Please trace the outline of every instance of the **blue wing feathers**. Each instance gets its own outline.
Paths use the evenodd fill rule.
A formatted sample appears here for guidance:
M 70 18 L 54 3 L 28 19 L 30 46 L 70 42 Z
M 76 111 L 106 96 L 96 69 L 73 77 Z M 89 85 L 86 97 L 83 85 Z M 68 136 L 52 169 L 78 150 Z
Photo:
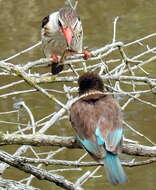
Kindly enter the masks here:
M 78 138 L 81 143 L 85 148 L 86 150 L 95 155 L 99 155 L 98 154 L 99 151 L 97 146 L 96 143 L 95 143 L 91 141 L 86 139 L 82 139 L 78 137 Z
M 115 150 L 118 145 L 120 142 L 122 138 L 123 130 L 124 129 L 117 129 L 110 132 L 105 139 L 103 138 L 101 134 L 100 129 L 98 126 L 95 131 L 95 135 L 97 140 L 97 144 L 100 145 L 104 145 L 108 146 L 109 149 L 111 146 L 111 149 Z
M 126 183 L 127 179 L 121 164 L 119 159 L 117 155 L 113 154 L 112 153 L 107 151 L 106 154 L 106 155 L 103 159 L 104 164 L 107 175 L 109 180 L 113 185 L 122 184 Z M 115 150 L 121 140 L 123 131 L 122 129 L 118 129 L 110 132 L 108 136 L 107 136 L 105 140 L 107 142 L 104 142 L 104 138 L 102 138 L 99 127 L 98 129 L 97 127 L 95 133 L 96 136 L 98 145 L 105 145 L 105 143 L 109 146 L 107 147 L 111 147 Z
M 117 155 L 121 150 L 123 130 L 122 127 L 122 120 L 121 111 L 119 107 L 114 100 L 109 96 L 105 96 L 93 95 L 84 97 L 75 103 L 73 105 L 71 109 L 70 119 L 73 127 L 77 134 L 79 140 L 83 147 L 87 150 L 94 160 L 99 161 L 103 161 L 107 175 L 110 182 L 115 185 L 120 184 L 126 183 L 127 179 L 119 159 Z M 92 99 L 96 99 L 96 102 L 93 103 Z
M 116 129 L 118 130 L 114 130 L 110 132 L 106 138 L 106 143 L 108 146 L 109 147 L 110 147 L 115 150 L 118 145 L 120 142 L 122 138 L 123 133 L 123 129 Z
M 109 180 L 113 185 L 122 184 L 126 183 L 127 182 L 127 178 L 121 164 L 119 159 L 118 156 L 111 153 L 107 152 L 105 159 L 104 157 L 103 160 L 104 164 L 107 175 Z
M 95 131 L 95 133 L 97 140 L 98 145 L 104 145 L 105 144 L 104 140 L 101 135 L 100 132 L 99 128 L 97 127 Z

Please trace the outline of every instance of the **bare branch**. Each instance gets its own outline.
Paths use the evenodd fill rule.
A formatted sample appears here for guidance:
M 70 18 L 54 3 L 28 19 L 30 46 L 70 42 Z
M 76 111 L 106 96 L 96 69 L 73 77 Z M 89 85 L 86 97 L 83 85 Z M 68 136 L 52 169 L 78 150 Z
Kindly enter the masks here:
M 59 186 L 65 189 L 70 190 L 82 190 L 82 188 L 75 188 L 73 183 L 72 183 L 66 179 L 62 176 L 57 175 L 55 174 L 51 174 L 45 170 L 38 168 L 29 164 L 26 164 L 19 161 L 13 157 L 9 154 L 5 152 L 0 151 L 0 160 L 7 163 L 8 164 L 21 170 L 27 173 L 33 174 L 35 176 L 39 179 L 42 180 L 47 180 L 54 183 Z
M 71 148 L 82 148 L 79 143 L 75 137 L 68 137 L 56 136 L 39 134 L 33 135 L 22 135 L 6 134 L 2 134 L 1 132 L 0 139 L 0 145 L 14 145 L 12 144 L 21 145 L 42 146 L 55 146 Z M 148 156 L 152 157 L 156 156 L 156 146 L 146 146 L 138 144 L 130 143 L 123 145 L 123 153 L 131 155 L 142 156 Z

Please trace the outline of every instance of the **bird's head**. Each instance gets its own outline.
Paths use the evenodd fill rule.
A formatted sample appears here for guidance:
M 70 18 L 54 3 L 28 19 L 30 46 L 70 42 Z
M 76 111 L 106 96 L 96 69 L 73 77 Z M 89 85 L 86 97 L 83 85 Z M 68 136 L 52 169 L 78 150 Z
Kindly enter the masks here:
M 67 43 L 68 48 L 71 45 L 73 36 L 74 36 L 74 32 L 78 26 L 79 27 L 81 24 L 81 23 L 80 19 L 77 14 L 75 10 L 71 8 L 63 8 L 59 10 L 58 22 L 59 30 L 59 31 L 63 33 L 64 36 Z
M 98 74 L 93 72 L 87 72 L 85 73 L 79 77 L 78 81 L 79 89 L 79 95 L 81 95 L 89 92 L 90 91 L 99 91 L 103 92 L 104 90 L 104 85 L 102 80 Z
M 41 33 L 43 37 L 50 37 L 55 33 L 60 32 L 64 37 L 68 47 L 70 47 L 72 42 L 72 40 L 75 34 L 75 31 L 81 31 L 82 29 L 80 18 L 78 16 L 75 10 L 71 8 L 63 8 L 56 12 L 55 12 L 45 17 L 42 21 L 42 28 Z

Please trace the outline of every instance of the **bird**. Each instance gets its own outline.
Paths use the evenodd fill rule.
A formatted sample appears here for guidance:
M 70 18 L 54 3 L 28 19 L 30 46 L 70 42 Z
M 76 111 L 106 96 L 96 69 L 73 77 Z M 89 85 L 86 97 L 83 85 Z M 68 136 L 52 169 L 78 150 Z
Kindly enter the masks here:
M 122 166 L 118 155 L 122 149 L 123 136 L 122 119 L 122 113 L 119 104 L 110 94 L 106 94 L 106 90 L 102 79 L 97 73 L 93 72 L 86 72 L 80 76 L 78 80 L 79 92 L 79 98 L 71 105 L 69 118 L 71 123 L 72 128 L 75 130 L 78 140 L 82 146 L 89 154 L 94 160 L 98 162 L 103 163 L 106 173 L 107 177 L 111 184 L 115 185 L 119 184 L 123 184 L 127 182 L 127 177 Z
M 67 55 L 75 53 L 82 53 L 83 39 L 83 30 L 81 21 L 79 17 L 74 9 L 69 7 L 65 7 L 67 8 L 62 8 L 55 12 L 47 16 L 42 20 L 41 33 L 41 38 L 43 50 L 45 57 L 54 59 L 53 60 L 52 67 L 52 74 L 57 74 L 63 70 L 63 64 L 59 64 L 58 56 L 62 56 L 60 62 L 63 62 L 65 60 L 66 56 Z M 84 51 L 84 58 L 88 58 L 90 54 L 86 51 Z

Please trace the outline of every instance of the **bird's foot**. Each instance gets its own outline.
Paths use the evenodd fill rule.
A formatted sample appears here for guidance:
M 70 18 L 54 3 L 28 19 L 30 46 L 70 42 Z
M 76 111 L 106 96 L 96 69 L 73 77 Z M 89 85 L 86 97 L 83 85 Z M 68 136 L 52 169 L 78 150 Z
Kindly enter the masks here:
M 91 53 L 90 52 L 85 50 L 85 51 L 82 52 L 83 55 L 84 53 L 84 59 L 86 60 L 90 58 L 91 58 Z
M 52 62 L 55 63 L 59 63 L 59 60 L 57 55 L 53 54 L 52 56 L 51 54 Z

